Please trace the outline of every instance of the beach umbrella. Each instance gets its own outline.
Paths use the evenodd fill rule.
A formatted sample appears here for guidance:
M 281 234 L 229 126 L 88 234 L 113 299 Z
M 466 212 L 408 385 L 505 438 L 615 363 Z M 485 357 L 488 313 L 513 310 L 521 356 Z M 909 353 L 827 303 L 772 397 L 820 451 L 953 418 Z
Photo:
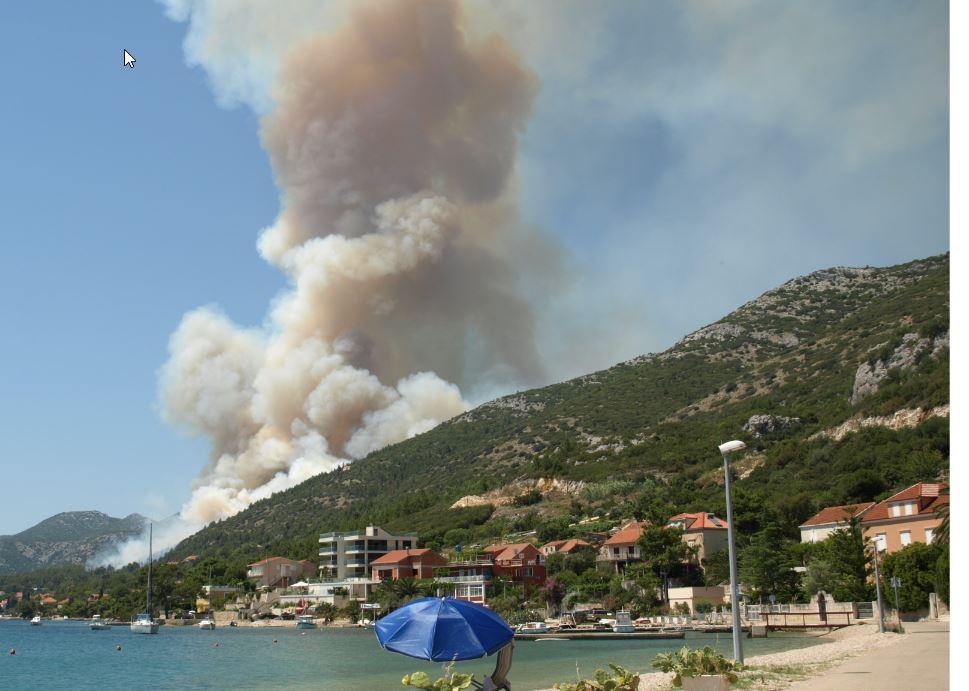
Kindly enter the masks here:
M 376 622 L 375 631 L 380 645 L 388 650 L 421 659 L 446 662 L 480 658 L 495 653 L 512 641 L 514 633 L 501 617 L 484 606 L 450 597 L 429 597 L 412 601 Z

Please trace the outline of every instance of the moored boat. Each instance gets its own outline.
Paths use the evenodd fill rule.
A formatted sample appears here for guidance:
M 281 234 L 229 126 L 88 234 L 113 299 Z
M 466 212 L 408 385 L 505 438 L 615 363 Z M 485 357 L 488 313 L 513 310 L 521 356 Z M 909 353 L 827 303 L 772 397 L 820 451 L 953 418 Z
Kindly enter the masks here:
M 296 629 L 316 629 L 316 624 L 312 615 L 307 614 L 297 615 L 296 622 Z
M 107 630 L 109 627 L 109 623 L 103 619 L 100 614 L 95 614 L 92 618 L 89 623 L 89 628 L 93 630 Z
M 41 625 L 42 621 L 40 616 L 36 615 L 30 620 L 30 624 L 33 626 L 37 626 Z
M 214 619 L 210 617 L 208 617 L 201 620 L 197 625 L 199 629 L 206 630 L 215 630 L 216 626 Z
M 534 622 L 529 622 L 519 625 L 516 629 L 516 633 L 533 634 L 545 634 L 549 633 L 549 628 L 545 622 L 532 621 Z
M 136 615 L 136 619 L 130 623 L 130 629 L 133 633 L 144 634 L 157 634 L 159 629 L 159 624 L 153 617 L 151 605 L 151 600 L 152 592 L 151 587 L 152 565 L 152 525 L 149 523 L 149 559 L 147 579 L 146 611 Z
M 627 611 L 617 611 L 615 617 L 615 621 L 612 625 L 612 631 L 615 633 L 633 633 L 638 631 L 632 621 L 630 613 Z

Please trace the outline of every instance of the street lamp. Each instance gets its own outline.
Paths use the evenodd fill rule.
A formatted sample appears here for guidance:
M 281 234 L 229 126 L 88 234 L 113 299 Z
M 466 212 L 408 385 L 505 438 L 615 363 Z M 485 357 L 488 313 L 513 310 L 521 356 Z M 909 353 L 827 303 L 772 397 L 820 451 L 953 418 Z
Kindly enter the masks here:
M 743 654 L 741 636 L 741 627 L 739 601 L 739 592 L 735 546 L 734 525 L 732 510 L 731 485 L 729 463 L 729 453 L 746 449 L 745 443 L 739 440 L 733 440 L 720 445 L 719 450 L 723 456 L 728 532 L 728 552 L 730 571 L 733 652 L 734 658 L 738 663 L 743 664 Z

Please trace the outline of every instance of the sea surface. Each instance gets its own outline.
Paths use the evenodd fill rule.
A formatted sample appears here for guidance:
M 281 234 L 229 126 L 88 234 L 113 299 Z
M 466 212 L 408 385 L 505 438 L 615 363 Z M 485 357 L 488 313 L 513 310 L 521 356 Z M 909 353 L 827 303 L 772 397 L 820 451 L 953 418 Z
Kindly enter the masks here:
M 401 689 L 400 679 L 407 673 L 423 670 L 437 678 L 442 665 L 417 660 L 381 650 L 372 631 L 357 629 L 319 629 L 302 632 L 292 628 L 220 628 L 209 632 L 192 627 L 162 627 L 158 635 L 134 635 L 126 626 L 100 631 L 90 630 L 85 622 L 57 621 L 31 627 L 27 621 L 0 620 L 0 689 L 324 689 L 338 691 Z M 592 676 L 596 668 L 613 662 L 638 671 L 650 671 L 650 660 L 656 653 L 679 648 L 685 643 L 693 647 L 711 645 L 730 655 L 730 634 L 689 634 L 685 640 L 571 641 L 517 641 L 510 678 L 516 690 L 550 688 L 553 682 L 575 680 L 577 666 L 582 676 Z M 824 642 L 807 636 L 774 634 L 768 639 L 743 640 L 747 656 L 797 648 Z M 494 658 L 457 664 L 457 671 L 473 671 L 479 681 L 494 668 Z

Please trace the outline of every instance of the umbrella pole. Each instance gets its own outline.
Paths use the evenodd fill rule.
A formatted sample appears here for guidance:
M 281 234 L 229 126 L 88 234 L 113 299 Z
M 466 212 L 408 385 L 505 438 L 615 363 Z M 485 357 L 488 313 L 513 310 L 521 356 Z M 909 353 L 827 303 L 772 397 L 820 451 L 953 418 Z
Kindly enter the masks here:
M 496 691 L 500 689 L 511 691 L 510 683 L 507 677 L 511 669 L 513 656 L 514 642 L 512 641 L 498 651 L 495 670 L 484 682 L 480 687 L 481 691 Z

